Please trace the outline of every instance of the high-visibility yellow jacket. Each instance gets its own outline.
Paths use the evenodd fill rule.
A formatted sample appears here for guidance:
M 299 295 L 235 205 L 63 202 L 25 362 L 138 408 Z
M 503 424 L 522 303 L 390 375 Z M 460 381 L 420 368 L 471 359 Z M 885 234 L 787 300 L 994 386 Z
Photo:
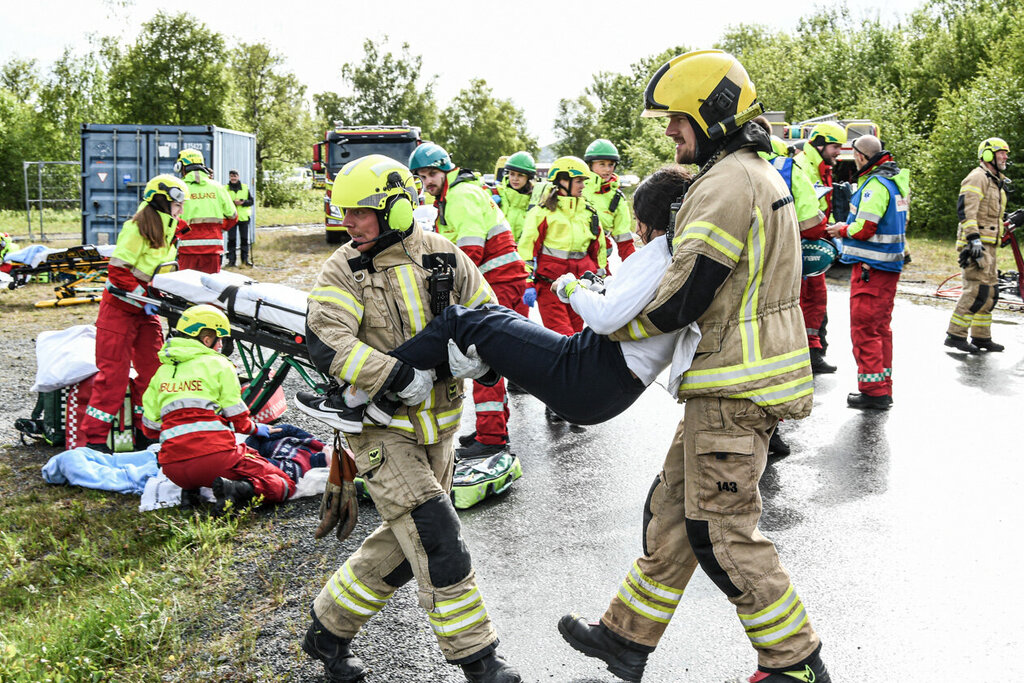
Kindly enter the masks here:
M 519 253 L 526 262 L 534 263 L 530 280 L 552 281 L 562 274 L 571 273 L 581 275 L 588 270 L 596 271 L 605 268 L 607 264 L 604 233 L 596 212 L 586 199 L 559 196 L 556 211 L 550 211 L 541 203 L 528 212 L 518 247 Z
M 804 174 L 814 187 L 832 187 L 832 167 L 825 164 L 818 150 L 807 142 L 801 151 L 794 156 L 794 161 L 796 165 Z M 831 193 L 823 196 L 818 200 L 819 208 L 828 219 L 829 223 L 838 220 L 831 216 Z
M 188 225 L 188 230 L 179 233 L 178 251 L 182 253 L 201 254 L 223 254 L 223 231 L 233 226 L 237 221 L 237 213 L 231 197 L 224 186 L 210 178 L 204 171 L 193 171 L 186 174 L 184 179 L 188 189 L 188 195 L 184 204 L 182 218 Z
M 518 242 L 521 235 L 526 214 L 531 206 L 532 185 L 527 187 L 531 188 L 524 193 L 508 185 L 507 176 L 497 188 L 498 193 L 501 198 L 501 209 L 512 231 L 514 241 Z
M 249 187 L 244 183 L 240 183 L 239 190 L 233 190 L 229 184 L 225 188 L 232 200 L 241 200 L 243 204 L 235 206 L 238 216 L 237 220 L 240 222 L 249 221 L 251 214 L 251 208 L 253 204 L 253 199 L 250 193 Z
M 635 251 L 634 236 L 631 230 L 632 220 L 629 203 L 621 189 L 617 176 L 613 174 L 610 180 L 604 183 L 597 174 L 592 174 L 587 180 L 584 187 L 584 195 L 597 212 L 603 229 L 615 244 L 620 258 L 625 259 Z
M 155 248 L 143 237 L 135 221 L 130 219 L 124 223 L 118 236 L 114 252 L 110 258 L 104 300 L 126 310 L 138 311 L 143 307 L 142 303 L 111 293 L 111 287 L 141 295 L 146 293 L 146 286 L 151 280 L 156 270 L 161 264 L 174 261 L 176 257 L 175 235 L 182 223 L 168 214 L 157 212 L 163 224 L 163 246 Z

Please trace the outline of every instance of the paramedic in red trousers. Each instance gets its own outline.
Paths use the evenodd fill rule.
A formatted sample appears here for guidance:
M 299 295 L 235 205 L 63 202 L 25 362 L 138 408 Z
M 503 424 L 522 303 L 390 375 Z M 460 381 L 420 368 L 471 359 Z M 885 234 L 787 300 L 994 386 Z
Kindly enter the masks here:
M 859 392 L 848 394 L 847 406 L 864 409 L 887 410 L 892 406 L 892 333 L 890 325 L 897 285 L 904 261 L 909 185 L 908 172 L 900 170 L 876 136 L 864 135 L 853 142 L 858 188 L 851 199 L 849 224 L 839 223 L 827 227 L 829 235 L 836 239 L 842 263 L 852 264 L 850 296 L 850 323 L 853 352 L 857 367 Z
M 96 322 L 96 364 L 98 369 L 86 412 L 80 427 L 85 445 L 96 450 L 107 451 L 106 441 L 115 413 L 123 404 L 131 367 L 134 366 L 137 376 L 132 389 L 132 403 L 136 413 L 141 413 L 143 392 L 159 366 L 157 355 L 162 343 L 162 328 L 155 308 L 113 293 L 112 288 L 138 294 L 146 294 L 148 285 L 159 265 L 175 261 L 174 235 L 183 224 L 180 220 L 187 191 L 184 181 L 165 173 L 152 178 L 144 188 L 143 201 L 137 213 L 123 225 L 109 263 L 106 288 L 103 294 Z
M 179 269 L 191 269 L 209 273 L 218 273 L 221 268 L 221 258 L 224 251 L 223 241 L 225 231 L 229 230 L 237 223 L 238 215 L 232 198 L 224 186 L 214 180 L 201 152 L 194 149 L 182 149 L 174 168 L 188 186 L 188 205 L 181 217 L 189 226 L 178 235 L 178 255 Z
M 757 529 L 763 503 L 757 486 L 766 466 L 769 437 L 779 420 L 807 417 L 813 404 L 813 383 L 799 303 L 801 261 L 797 221 L 790 193 L 779 173 L 756 153 L 771 151 L 768 135 L 750 120 L 764 111 L 746 71 L 732 56 L 714 49 L 678 55 L 655 72 L 645 91 L 645 115 L 667 117 L 666 134 L 674 140 L 676 161 L 701 168 L 681 204 L 672 229 L 673 256 L 653 301 L 628 325 L 609 336 L 614 341 L 671 333 L 696 322 L 702 334 L 690 367 L 683 375 L 676 395 L 686 408 L 661 470 L 649 490 L 643 512 L 642 553 L 626 571 L 618 591 L 597 624 L 569 614 L 557 623 L 561 635 L 574 649 L 604 662 L 612 673 L 627 681 L 641 681 L 647 661 L 663 636 L 698 565 L 735 608 L 740 628 L 757 654 L 757 671 L 748 679 L 752 683 L 831 682 L 820 655 L 820 640 L 773 544 Z M 679 663 L 672 680 L 685 680 L 684 663 Z M 691 621 L 700 615 L 690 608 L 682 618 Z
M 596 139 L 588 146 L 583 159 L 594 173 L 586 181 L 584 188 L 584 195 L 597 212 L 606 237 L 614 240 L 620 260 L 624 260 L 635 251 L 634 236 L 631 230 L 633 222 L 628 203 L 620 187 L 619 179 L 615 172 L 620 156 L 616 147 L 609 139 Z
M 223 312 L 209 304 L 200 304 L 183 311 L 170 338 L 159 352 L 160 366 L 150 382 L 144 396 L 143 426 L 150 438 L 159 438 L 161 443 L 158 460 L 162 470 L 170 480 L 187 492 L 211 486 L 220 510 L 242 507 L 257 495 L 267 502 L 281 502 L 293 491 L 293 483 L 285 473 L 243 443 L 236 443 L 235 433 L 270 437 L 271 429 L 252 420 L 247 406 L 243 401 L 235 367 L 220 351 L 222 340 L 230 335 L 230 323 Z
M 425 143 L 418 146 L 409 157 L 409 168 L 422 180 L 425 191 L 434 197 L 434 205 L 438 210 L 436 222 L 437 232 L 462 249 L 478 267 L 501 305 L 513 309 L 520 305 L 526 285 L 526 268 L 517 251 L 511 230 L 501 210 L 473 173 L 455 166 L 446 150 L 433 143 Z M 502 378 L 493 387 L 473 382 L 473 397 L 476 414 L 476 436 L 460 440 L 464 445 L 456 454 L 461 458 L 486 456 L 498 453 L 506 447 L 508 440 L 508 416 L 505 382 Z
M 991 340 L 992 310 L 998 300 L 997 248 L 1002 241 L 1008 179 L 1004 175 L 1008 161 L 1009 147 L 1005 140 L 998 138 L 989 138 L 980 143 L 978 151 L 979 164 L 961 182 L 957 206 L 959 221 L 957 243 L 964 287 L 948 326 L 944 345 L 970 353 L 978 353 L 982 350 L 993 352 L 1004 351 L 1004 346 Z M 966 339 L 969 331 L 972 340 Z
M 847 140 L 846 129 L 833 122 L 824 122 L 816 125 L 811 131 L 802 151 L 794 157 L 795 163 L 816 188 L 821 187 L 831 188 L 833 184 L 832 172 L 842 146 Z M 823 330 L 827 314 L 827 291 L 825 273 L 803 279 L 801 286 L 801 308 L 803 312 L 812 362 L 812 371 L 816 374 L 835 373 L 836 367 L 826 362 Z M 825 236 L 825 222 L 807 229 L 801 225 L 801 235 L 803 239 L 816 240 Z M 829 223 L 846 217 L 832 217 L 831 194 L 827 194 L 819 200 L 819 207 Z

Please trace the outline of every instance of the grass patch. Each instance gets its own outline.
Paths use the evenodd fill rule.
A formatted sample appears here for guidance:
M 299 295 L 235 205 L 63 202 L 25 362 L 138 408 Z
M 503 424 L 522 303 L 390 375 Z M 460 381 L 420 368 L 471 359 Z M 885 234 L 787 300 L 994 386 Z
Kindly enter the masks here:
M 48 235 L 52 234 L 76 232 L 81 234 L 81 211 L 77 209 L 62 210 L 45 208 L 42 213 L 43 232 Z M 28 226 L 25 210 L 0 210 L 0 232 L 21 236 L 25 239 L 27 245 Z M 32 233 L 34 240 L 38 241 L 40 225 L 40 215 L 34 208 L 32 214 Z
M 908 247 L 913 261 L 904 269 L 903 278 L 922 279 L 925 283 L 937 285 L 960 270 L 957 260 L 957 252 L 954 238 L 942 239 L 930 237 L 909 236 Z M 1011 248 L 999 248 L 997 252 L 997 266 L 1000 271 L 1017 270 Z

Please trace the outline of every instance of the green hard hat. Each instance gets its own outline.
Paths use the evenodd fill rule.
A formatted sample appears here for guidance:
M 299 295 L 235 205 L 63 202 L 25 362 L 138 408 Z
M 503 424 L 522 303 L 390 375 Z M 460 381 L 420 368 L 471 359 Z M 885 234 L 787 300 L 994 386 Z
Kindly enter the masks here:
M 536 172 L 536 166 L 532 155 L 525 151 L 519 151 L 510 156 L 506 161 L 504 168 L 508 170 L 513 170 L 524 174 L 530 177 L 534 176 Z
M 610 140 L 604 139 L 597 139 L 592 142 L 585 151 L 584 159 L 588 164 L 593 161 L 598 160 L 609 160 L 617 162 L 621 159 L 616 147 Z

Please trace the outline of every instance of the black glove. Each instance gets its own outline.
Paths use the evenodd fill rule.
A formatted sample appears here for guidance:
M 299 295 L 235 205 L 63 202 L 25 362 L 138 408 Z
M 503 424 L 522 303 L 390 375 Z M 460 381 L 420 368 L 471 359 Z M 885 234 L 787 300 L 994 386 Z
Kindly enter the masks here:
M 970 259 L 970 253 L 969 249 L 965 247 L 959 252 L 958 259 L 958 263 L 961 269 L 965 269 L 969 267 Z
M 1006 216 L 1006 223 L 1012 228 L 1017 228 L 1024 224 L 1024 209 L 1019 209 Z
M 850 212 L 850 201 L 852 197 L 853 191 L 852 185 L 847 182 L 839 182 L 832 185 L 832 214 L 836 222 L 846 222 Z

